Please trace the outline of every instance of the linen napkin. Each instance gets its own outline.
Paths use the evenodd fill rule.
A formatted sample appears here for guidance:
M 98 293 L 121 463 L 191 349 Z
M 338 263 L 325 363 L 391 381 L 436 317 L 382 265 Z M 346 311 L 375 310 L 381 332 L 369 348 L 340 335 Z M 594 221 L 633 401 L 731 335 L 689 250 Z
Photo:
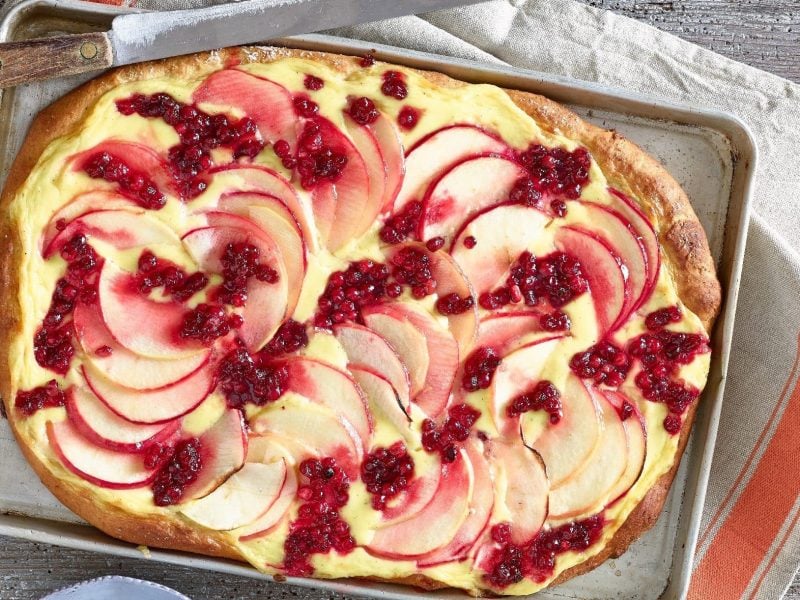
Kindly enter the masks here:
M 669 100 L 733 112 L 749 124 L 757 140 L 761 156 L 756 177 L 754 213 L 749 234 L 727 386 L 689 599 L 780 598 L 796 573 L 800 559 L 800 380 L 800 236 L 800 85 L 728 59 L 633 20 L 590 7 L 573 0 L 496 0 L 479 5 L 343 29 L 334 33 L 370 41 L 465 58 L 509 64 L 626 89 Z M 186 8 L 220 2 L 204 0 L 140 0 L 138 7 L 153 9 Z M 130 0 L 105 0 L 117 4 Z

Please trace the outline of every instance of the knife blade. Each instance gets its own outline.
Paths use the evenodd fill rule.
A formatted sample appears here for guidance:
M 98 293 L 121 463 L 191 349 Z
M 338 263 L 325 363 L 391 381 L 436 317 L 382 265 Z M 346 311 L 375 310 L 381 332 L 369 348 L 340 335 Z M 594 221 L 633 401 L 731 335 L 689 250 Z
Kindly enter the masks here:
M 0 44 L 0 88 L 40 80 L 77 74 L 110 67 L 163 58 L 327 29 L 476 3 L 483 0 L 247 0 L 198 9 L 124 14 L 115 18 L 110 31 L 71 35 Z

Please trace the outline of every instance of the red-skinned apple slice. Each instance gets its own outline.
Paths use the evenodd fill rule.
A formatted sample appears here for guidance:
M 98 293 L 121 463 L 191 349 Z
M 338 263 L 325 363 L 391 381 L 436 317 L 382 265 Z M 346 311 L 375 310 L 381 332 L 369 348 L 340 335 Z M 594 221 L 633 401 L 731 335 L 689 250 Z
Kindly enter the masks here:
M 408 406 L 410 399 L 410 385 L 408 371 L 395 350 L 382 336 L 368 328 L 357 324 L 342 324 L 334 327 L 334 334 L 337 340 L 343 346 L 348 358 L 348 363 L 358 367 L 366 367 L 384 376 L 399 394 L 402 406 Z
M 501 362 L 494 375 L 490 390 L 492 416 L 499 431 L 507 434 L 518 428 L 517 419 L 508 416 L 507 411 L 510 402 L 519 395 L 529 391 L 540 378 L 554 352 L 563 338 L 559 336 L 551 336 L 530 343 L 502 358 Z
M 51 256 L 60 249 L 62 245 L 77 234 L 82 233 L 91 239 L 97 239 L 110 244 L 120 250 L 157 244 L 174 244 L 179 243 L 179 239 L 171 229 L 158 220 L 144 215 L 143 211 L 137 212 L 130 210 L 101 210 L 88 213 L 72 221 L 66 228 L 53 238 L 51 243 L 46 247 L 43 254 L 46 259 Z
M 613 204 L 613 208 L 626 218 L 642 242 L 647 258 L 648 281 L 639 299 L 638 304 L 633 306 L 631 310 L 636 310 L 649 298 L 656 283 L 659 275 L 661 258 L 658 237 L 651 223 L 638 206 L 629 198 L 616 189 L 609 188 Z
M 388 169 L 382 154 L 381 148 L 372 130 L 368 126 L 357 124 L 345 111 L 344 116 L 345 127 L 352 141 L 363 160 L 366 168 L 369 182 L 369 206 L 371 210 L 364 213 L 362 223 L 358 226 L 366 230 L 371 226 L 378 214 L 382 211 L 385 200 L 388 175 Z
M 492 312 L 480 321 L 478 337 L 475 347 L 491 347 L 502 357 L 524 346 L 528 345 L 531 341 L 531 335 L 541 334 L 551 337 L 553 333 L 544 331 L 541 326 L 541 313 L 533 310 Z
M 188 377 L 209 361 L 210 349 L 187 357 L 171 360 L 163 360 L 144 357 L 134 353 L 117 343 L 103 321 L 99 306 L 77 303 L 73 313 L 73 321 L 77 337 L 91 365 L 112 382 L 135 389 L 144 390 L 153 390 L 174 384 Z M 97 355 L 97 350 L 106 347 L 112 349 L 110 354 Z
M 387 176 L 381 212 L 390 212 L 393 208 L 397 196 L 402 186 L 405 171 L 404 154 L 401 140 L 397 129 L 391 119 L 381 113 L 377 120 L 367 126 L 374 136 L 379 146 L 386 169 Z
M 529 542 L 540 530 L 548 515 L 548 501 L 549 485 L 544 463 L 538 454 L 518 441 L 510 443 L 494 439 L 489 445 L 489 456 L 493 467 L 503 473 L 499 478 L 504 488 L 500 495 L 504 497 L 512 525 L 511 530 L 511 539 L 516 544 L 522 545 Z
M 408 415 L 408 407 L 403 408 L 399 395 L 388 380 L 378 373 L 367 367 L 360 367 L 350 365 L 349 369 L 353 377 L 366 396 L 372 414 L 383 415 L 392 426 L 405 437 L 408 437 L 410 419 Z
M 174 384 L 152 390 L 138 390 L 122 386 L 110 381 L 92 367 L 87 365 L 82 366 L 83 377 L 94 394 L 113 412 L 132 423 L 149 424 L 165 423 L 186 414 L 198 406 L 212 391 L 214 384 L 214 368 L 207 362 L 192 374 Z
M 527 431 L 523 420 L 521 430 L 524 443 L 538 452 L 544 461 L 550 483 L 552 489 L 563 484 L 589 462 L 600 442 L 603 422 L 602 410 L 581 380 L 570 373 L 561 392 L 562 416 L 558 423 L 547 425 L 537 438 Z
M 270 463 L 245 463 L 240 470 L 234 473 L 223 483 L 207 496 L 184 505 L 181 509 L 181 513 L 202 526 L 219 531 L 226 531 L 249 525 L 264 515 L 279 498 L 287 477 L 287 465 L 283 459 Z
M 297 477 L 292 467 L 286 470 L 286 479 L 284 484 L 278 497 L 264 514 L 255 521 L 238 532 L 240 535 L 239 539 L 244 542 L 264 536 L 270 533 L 286 514 L 294 501 L 298 490 Z
M 117 452 L 95 445 L 79 434 L 76 428 L 67 420 L 57 423 L 47 422 L 48 439 L 53 450 L 66 468 L 83 479 L 97 486 L 112 489 L 129 489 L 147 486 L 153 479 L 158 471 L 145 468 L 142 455 L 125 452 Z
M 449 242 L 455 233 L 469 217 L 489 207 L 497 205 L 507 200 L 514 185 L 521 178 L 528 177 L 528 173 L 519 163 L 509 158 L 491 155 L 468 158 L 452 167 L 430 186 L 423 203 L 423 213 L 420 221 L 419 238 L 425 240 L 437 237 L 442 237 Z
M 176 420 L 161 425 L 151 425 L 135 424 L 117 415 L 88 390 L 73 386 L 67 393 L 65 406 L 69 420 L 81 435 L 94 444 L 114 451 L 136 453 L 141 451 L 152 443 L 165 442 L 179 430 L 180 422 Z
M 485 210 L 467 221 L 456 234 L 450 252 L 456 262 L 461 268 L 478 295 L 493 289 L 507 277 L 509 268 L 522 252 L 528 249 L 530 241 L 536 239 L 550 220 L 548 216 L 538 209 L 516 204 L 506 204 Z M 477 241 L 479 247 L 470 249 L 464 245 L 464 239 L 471 236 Z
M 576 473 L 550 491 L 550 513 L 547 519 L 554 521 L 576 518 L 594 513 L 605 504 L 616 484 L 625 473 L 629 455 L 628 442 L 625 429 L 617 411 L 604 396 L 590 389 L 590 393 L 601 408 L 603 425 L 598 445 L 589 461 Z
M 130 351 L 145 357 L 161 359 L 173 359 L 182 358 L 205 351 L 203 346 L 181 339 L 179 335 L 186 312 L 185 306 L 174 302 L 160 302 L 138 292 L 135 276 L 122 270 L 109 260 L 105 260 L 99 277 L 98 288 L 99 305 L 105 325 L 116 341 Z M 149 327 L 143 328 L 141 323 L 147 323 Z
M 474 480 L 471 465 L 465 451 L 462 448 L 455 462 L 443 465 L 438 488 L 430 502 L 414 516 L 406 520 L 378 529 L 370 542 L 366 546 L 367 551 L 378 556 L 401 559 L 420 557 L 441 548 L 452 540 L 468 516 Z
M 415 396 L 423 389 L 426 379 L 430 364 L 430 358 L 426 339 L 422 332 L 407 319 L 378 309 L 362 313 L 366 326 L 377 333 L 387 341 L 396 352 L 407 369 L 411 387 L 411 395 Z
M 240 411 L 235 409 L 227 409 L 214 425 L 200 436 L 200 455 L 202 463 L 197 479 L 186 487 L 184 491 L 183 502 L 205 497 L 216 489 L 244 464 L 247 453 L 248 437 L 247 426 Z
M 296 139 L 296 130 L 298 118 L 294 110 L 291 95 L 285 87 L 270 80 L 235 69 L 225 69 L 211 74 L 194 92 L 192 96 L 193 102 L 222 107 L 228 112 L 232 106 L 240 110 L 254 121 L 263 139 L 271 143 L 282 139 L 294 146 Z
M 556 246 L 576 258 L 583 266 L 583 273 L 589 284 L 601 335 L 614 330 L 628 317 L 624 310 L 629 306 L 630 290 L 628 282 L 622 269 L 620 260 L 604 240 L 587 231 L 573 227 L 561 227 L 555 235 Z
M 346 373 L 332 366 L 311 358 L 294 357 L 284 361 L 288 371 L 287 390 L 298 394 L 317 404 L 327 407 L 350 424 L 364 443 L 369 441 L 372 431 L 372 425 L 366 401 L 355 381 Z
M 646 423 L 643 416 L 636 407 L 635 403 L 630 401 L 620 392 L 609 390 L 597 390 L 619 411 L 623 402 L 628 401 L 634 408 L 633 414 L 622 422 L 626 433 L 628 444 L 628 460 L 625 471 L 621 477 L 614 486 L 608 496 L 611 500 L 610 505 L 625 495 L 628 491 L 638 480 L 643 470 L 646 457 Z
M 68 224 L 77 218 L 88 213 L 103 210 L 127 210 L 144 212 L 133 200 L 115 192 L 97 190 L 83 193 L 76 196 L 61 207 L 50 219 L 42 235 L 40 246 L 43 250 L 49 247 L 53 239 L 60 233 L 59 226 Z
M 509 148 L 498 136 L 472 125 L 454 125 L 437 130 L 421 139 L 406 153 L 405 174 L 401 188 L 395 201 L 394 209 L 398 210 L 411 200 L 422 200 L 431 182 L 451 166 L 467 157 L 482 154 L 504 154 L 510 152 Z
M 423 473 L 417 473 L 410 482 L 408 488 L 388 503 L 382 514 L 382 520 L 378 527 L 389 527 L 408 520 L 417 515 L 431 502 L 439 487 L 443 470 L 438 467 L 427 470 Z
M 406 319 L 424 335 L 427 345 L 427 350 L 430 362 L 423 388 L 413 399 L 413 403 L 420 407 L 428 417 L 434 419 L 442 413 L 447 403 L 459 363 L 459 351 L 458 344 L 450 331 L 441 327 L 431 315 L 412 305 L 404 303 L 392 303 L 368 308 L 361 312 L 365 318 L 373 312 L 383 311 L 387 314 Z
M 471 498 L 469 514 L 450 543 L 418 560 L 419 566 L 426 567 L 462 559 L 474 545 L 487 526 L 494 506 L 495 498 L 492 476 L 489 463 L 477 443 L 473 440 L 465 444 L 465 449 L 471 463 L 474 475 L 473 493 Z M 524 477 L 528 473 L 524 470 L 519 472 L 519 485 L 526 485 Z

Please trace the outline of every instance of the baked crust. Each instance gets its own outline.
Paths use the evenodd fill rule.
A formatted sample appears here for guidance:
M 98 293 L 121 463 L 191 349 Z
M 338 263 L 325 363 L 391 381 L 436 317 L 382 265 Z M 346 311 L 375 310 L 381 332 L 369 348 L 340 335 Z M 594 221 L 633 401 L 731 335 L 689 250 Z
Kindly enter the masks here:
M 658 235 L 663 250 L 662 263 L 672 277 L 682 302 L 698 316 L 709 333 L 721 305 L 721 291 L 706 236 L 685 192 L 662 165 L 620 134 L 591 125 L 562 105 L 534 93 L 506 90 L 512 100 L 544 129 L 570 138 L 587 147 L 612 186 L 634 199 L 650 219 L 664 225 Z M 7 250 L 0 261 L 0 291 L 5 309 L 0 315 L 0 360 L 7 366 L 9 342 L 20 332 L 23 310 L 16 293 L 18 286 L 16 268 L 23 250 L 18 231 L 8 215 L 8 207 L 50 142 L 77 129 L 96 99 L 122 83 L 160 77 L 193 78 L 199 73 L 238 63 L 269 62 L 287 57 L 311 58 L 346 74 L 358 68 L 357 61 L 349 56 L 282 48 L 241 47 L 127 66 L 101 75 L 53 103 L 36 117 L 21 150 L 11 168 L 0 201 L 0 239 Z M 47 465 L 27 447 L 20 436 L 13 418 L 9 421 L 26 458 L 47 487 L 72 511 L 109 535 L 136 544 L 185 551 L 244 561 L 240 552 L 219 533 L 195 529 L 177 515 L 167 513 L 158 517 L 134 517 L 112 504 L 84 495 L 79 487 L 54 477 Z M 695 402 L 686 413 L 673 467 L 661 476 L 599 554 L 561 573 L 551 586 L 590 571 L 610 557 L 617 557 L 655 523 L 663 507 L 689 437 L 697 407 Z M 421 574 L 391 581 L 433 590 L 448 587 Z M 0 371 L 0 390 L 8 414 L 13 414 L 10 374 L 7 367 Z M 437 86 L 452 88 L 467 85 L 440 73 L 417 71 Z

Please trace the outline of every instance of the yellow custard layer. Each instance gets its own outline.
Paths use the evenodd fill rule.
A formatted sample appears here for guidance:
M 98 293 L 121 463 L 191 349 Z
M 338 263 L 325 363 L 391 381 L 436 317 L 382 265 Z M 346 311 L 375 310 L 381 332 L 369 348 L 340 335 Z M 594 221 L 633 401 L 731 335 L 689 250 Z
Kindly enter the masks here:
M 99 99 L 77 131 L 50 144 L 9 209 L 18 226 L 25 251 L 19 267 L 19 300 L 25 311 L 21 333 L 13 340 L 9 354 L 13 394 L 45 383 L 54 376 L 34 361 L 33 337 L 49 306 L 53 287 L 66 266 L 62 258 L 43 259 L 39 250 L 40 235 L 53 213 L 77 194 L 92 189 L 112 186 L 66 168 L 68 157 L 110 138 L 142 142 L 163 154 L 179 140 L 173 129 L 160 120 L 118 114 L 114 101 L 138 93 L 166 92 L 181 102 L 191 102 L 192 92 L 209 72 L 222 66 L 211 64 L 193 80 L 156 79 L 121 85 Z M 349 96 L 370 96 L 381 111 L 394 121 L 403 104 L 424 109 L 418 124 L 410 131 L 400 131 L 405 149 L 430 132 L 455 122 L 475 124 L 498 133 L 508 144 L 521 150 L 532 143 L 575 149 L 574 141 L 544 131 L 500 89 L 484 84 L 444 90 L 412 72 L 405 72 L 409 93 L 402 103 L 379 93 L 384 66 L 377 64 L 345 76 L 313 60 L 283 58 L 271 63 L 243 65 L 240 69 L 278 82 L 291 91 L 308 93 L 302 82 L 307 73 L 324 79 L 324 88 L 309 95 L 320 105 L 320 113 L 344 130 L 343 112 Z M 647 457 L 642 475 L 624 498 L 605 511 L 606 525 L 601 541 L 582 553 L 569 552 L 558 556 L 554 577 L 600 551 L 655 482 L 673 466 L 678 437 L 667 434 L 661 424 L 667 412 L 662 404 L 641 402 L 637 405 L 647 422 Z M 313 555 L 314 576 L 331 578 L 363 575 L 391 580 L 421 573 L 444 584 L 470 590 L 486 587 L 469 560 L 420 569 L 415 562 L 380 559 L 359 548 L 347 555 Z M 158 508 L 153 505 L 151 489 L 111 490 L 90 485 L 63 467 L 50 448 L 45 431 L 46 422 L 66 419 L 64 408 L 42 410 L 17 424 L 25 442 L 58 478 L 87 489 L 100 500 L 140 515 L 159 515 L 166 511 L 178 513 L 180 507 Z M 301 321 L 312 317 L 329 273 L 345 268 L 350 261 L 367 257 L 382 259 L 376 227 L 333 255 L 324 250 L 309 256 L 307 274 L 294 318 Z M 565 307 L 573 325 L 569 340 L 561 344 L 546 371 L 552 381 L 565 380 L 570 356 L 598 341 L 591 299 L 585 294 Z M 286 519 L 272 535 L 248 542 L 240 542 L 236 530 L 224 534 L 256 568 L 269 572 L 281 562 L 288 523 Z M 162 210 L 148 213 L 181 234 L 205 223 L 194 211 L 214 204 L 220 191 L 213 185 L 189 204 L 172 197 Z M 380 515 L 370 507 L 369 495 L 360 481 L 351 482 L 349 504 L 341 511 L 359 545 L 369 541 Z M 674 329 L 696 332 L 704 330 L 700 322 L 680 301 L 668 271 L 662 268 L 654 292 L 639 312 L 641 316 L 664 306 L 680 305 L 686 317 Z M 372 445 L 387 445 L 404 438 L 421 473 L 434 459 L 421 447 L 418 419 L 408 440 L 387 422 L 377 419 Z M 201 433 L 221 415 L 226 402 L 216 390 L 197 409 L 182 419 L 185 432 Z M 347 357 L 333 336 L 318 333 L 303 353 L 345 368 Z M 589 184 L 583 189 L 582 198 L 611 205 L 605 176 L 593 161 Z M 707 379 L 709 354 L 703 354 L 681 370 L 680 377 L 700 390 Z M 112 257 L 122 267 L 133 271 L 139 251 L 120 252 L 99 242 L 95 246 L 100 255 Z M 178 248 L 153 248 L 155 253 L 193 270 L 192 261 Z M 254 160 L 291 177 L 268 145 Z M 82 384 L 79 353 L 67 375 L 59 380 L 63 387 Z M 547 585 L 525 580 L 502 591 L 509 594 L 529 594 Z M 616 337 L 626 341 L 644 331 L 642 318 L 634 318 Z M 553 247 L 551 233 L 530 240 L 529 251 Z M 491 522 L 501 522 L 508 513 L 501 496 L 496 498 Z M 280 410 L 282 403 L 303 405 L 305 398 L 288 395 L 262 410 Z M 434 296 L 416 303 L 445 324 L 446 320 L 433 309 Z M 496 434 L 487 410 L 475 428 Z M 471 393 L 468 401 L 476 407 L 486 407 L 486 392 Z M 588 217 L 577 206 L 567 215 L 570 222 L 581 223 Z M 200 105 L 206 112 L 234 111 Z M 541 419 L 541 413 L 526 413 L 525 419 Z M 297 190 L 310 204 L 309 194 L 297 185 Z

